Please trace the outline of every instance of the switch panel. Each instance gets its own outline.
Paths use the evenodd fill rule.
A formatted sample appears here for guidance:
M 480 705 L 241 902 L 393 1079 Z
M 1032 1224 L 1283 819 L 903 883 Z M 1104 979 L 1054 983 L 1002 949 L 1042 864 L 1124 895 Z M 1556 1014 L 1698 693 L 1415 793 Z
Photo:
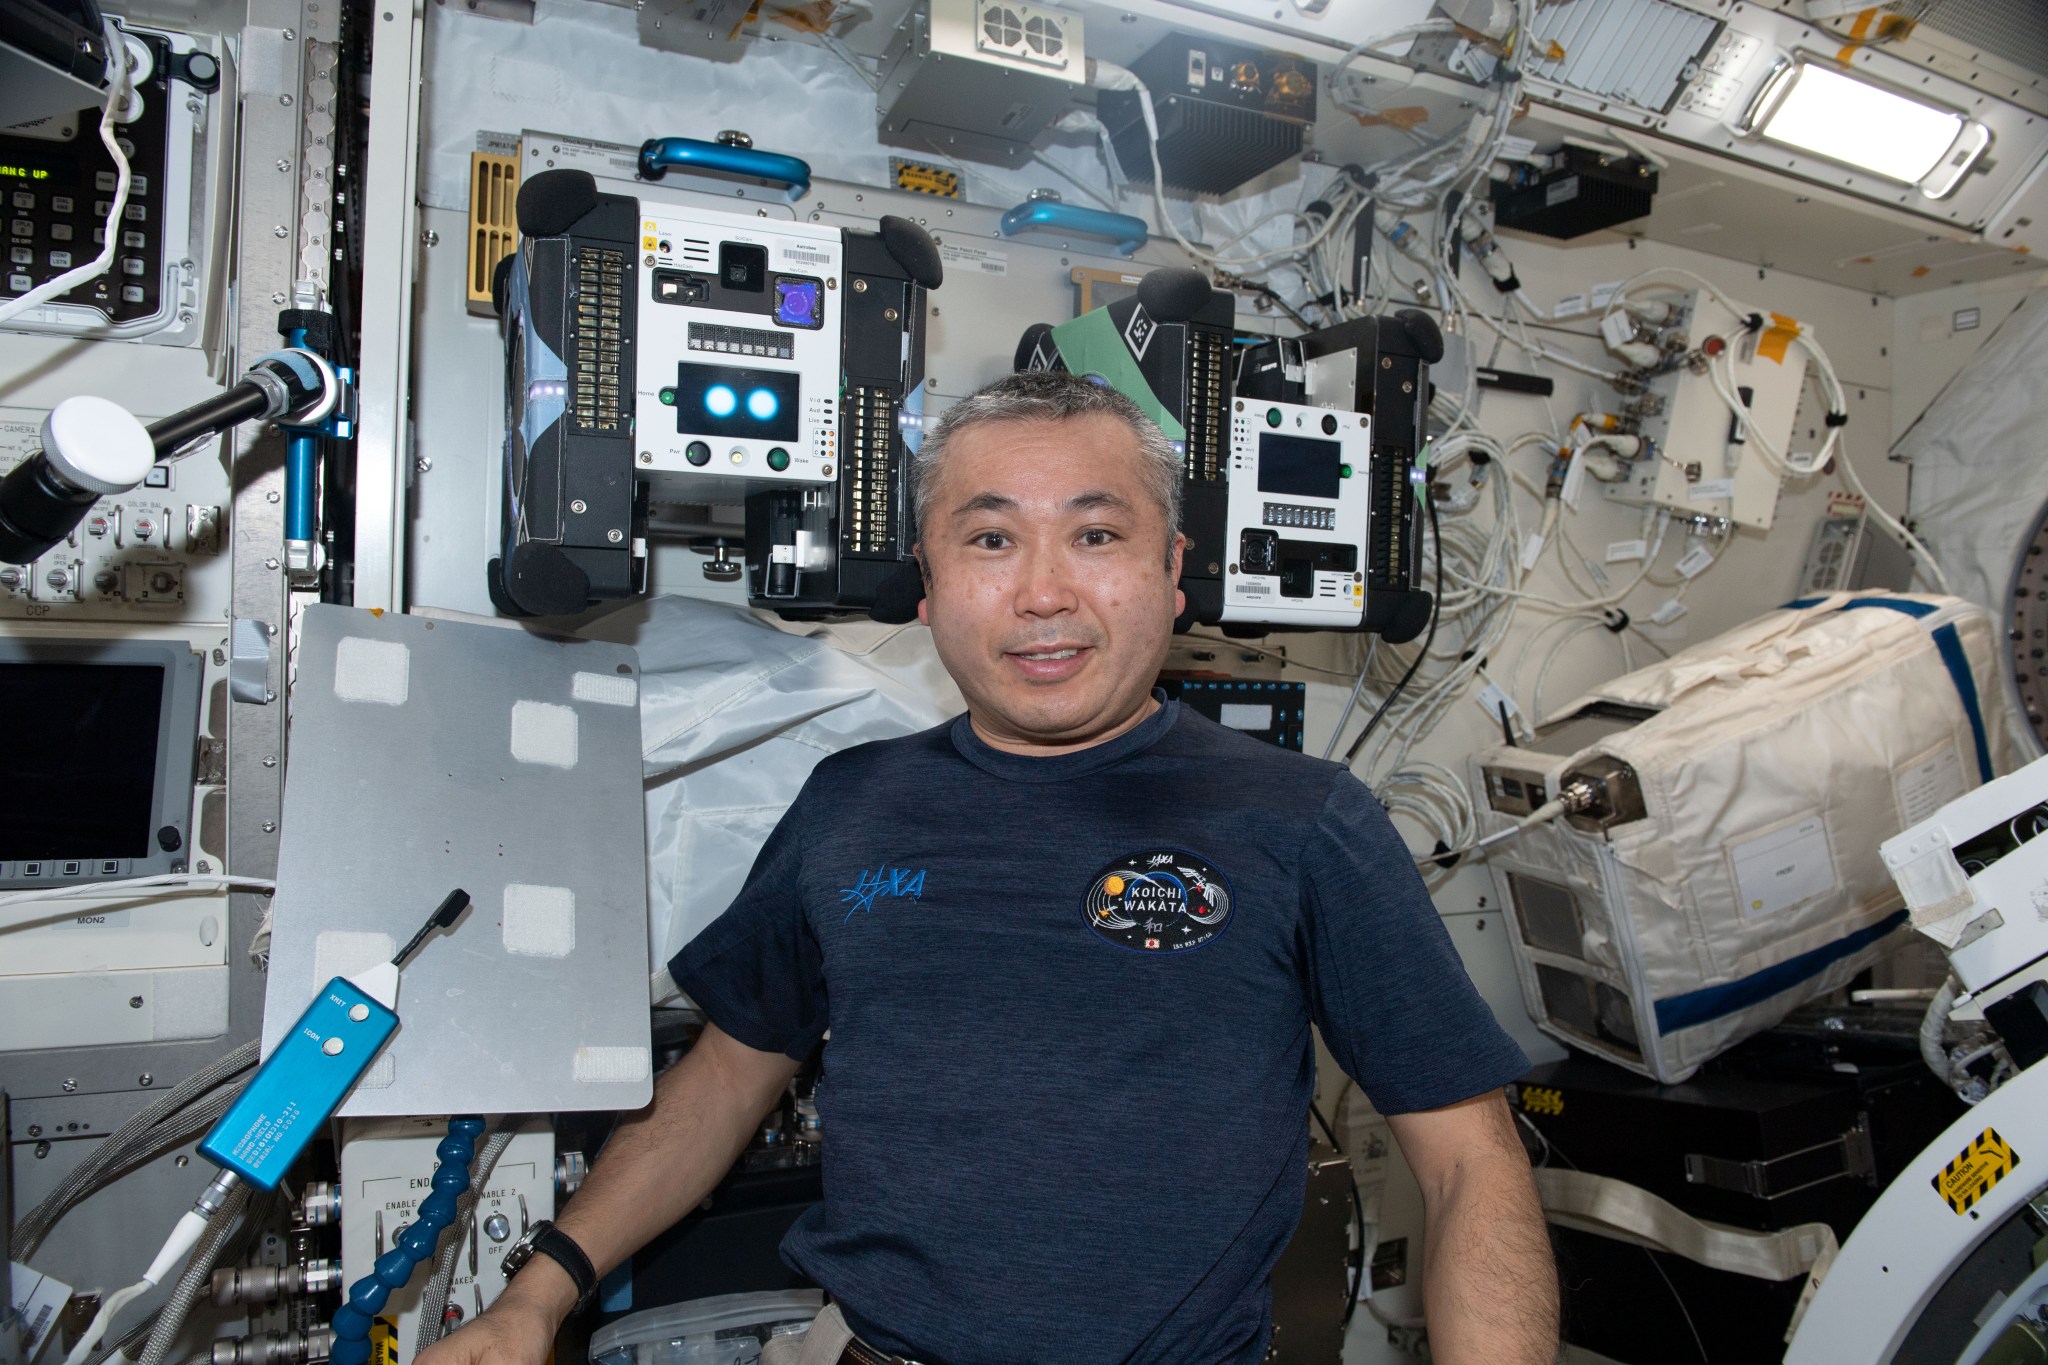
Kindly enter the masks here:
M 32 565 L 0 566 L 0 620 L 28 618 L 73 621 L 223 621 L 228 613 L 231 567 L 223 550 L 231 490 L 215 444 L 152 470 L 144 484 L 127 494 L 100 499 L 68 539 Z M 0 475 L 39 450 L 43 410 L 0 407 Z
M 342 1256 L 344 1285 L 370 1273 L 375 1261 L 414 1218 L 420 1201 L 432 1191 L 436 1146 L 446 1134 L 446 1118 L 405 1118 L 344 1120 L 341 1139 Z M 451 1282 L 445 1315 L 452 1325 L 471 1320 L 492 1303 L 507 1283 L 500 1267 L 506 1250 L 531 1224 L 555 1217 L 554 1137 L 546 1117 L 526 1118 L 484 1182 L 472 1216 L 443 1232 L 443 1245 L 459 1236 L 465 1239 Z M 410 1365 L 417 1337 L 420 1294 L 427 1275 L 423 1269 L 407 1286 L 394 1291 L 377 1318 L 395 1325 L 395 1352 L 388 1365 Z M 489 1134 L 475 1144 L 480 1154 Z

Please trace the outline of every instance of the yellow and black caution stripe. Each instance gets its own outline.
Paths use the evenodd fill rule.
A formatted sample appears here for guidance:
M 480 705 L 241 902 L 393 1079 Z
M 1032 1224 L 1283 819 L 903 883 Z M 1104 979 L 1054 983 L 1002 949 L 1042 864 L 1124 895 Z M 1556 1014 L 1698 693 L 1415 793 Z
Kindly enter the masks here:
M 959 199 L 964 198 L 964 187 L 961 176 L 957 172 L 938 166 L 892 157 L 891 162 L 893 177 L 897 188 L 942 198 Z
M 1931 1185 L 1957 1216 L 1964 1214 L 2020 1163 L 2019 1155 L 1994 1129 L 1988 1128 L 1931 1180 Z

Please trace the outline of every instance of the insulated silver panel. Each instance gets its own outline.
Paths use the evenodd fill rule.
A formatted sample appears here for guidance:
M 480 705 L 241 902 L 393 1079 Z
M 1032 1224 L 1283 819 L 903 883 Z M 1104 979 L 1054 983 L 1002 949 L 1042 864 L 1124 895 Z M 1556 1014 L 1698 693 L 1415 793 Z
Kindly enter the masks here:
M 1530 66 L 1537 75 L 1591 94 L 1660 112 L 1668 107 L 1681 82 L 1698 72 L 1696 60 L 1720 26 L 1717 20 L 1663 0 L 1568 0 L 1564 3 L 1538 8 L 1533 27 Z
M 523 630 L 313 605 L 302 615 L 264 1033 L 267 1056 L 324 981 L 388 958 L 453 887 L 468 891 L 474 906 L 454 929 L 430 938 L 405 971 L 398 1002 L 401 1029 L 339 1112 L 345 1116 L 637 1109 L 650 1097 L 648 970 L 637 655 L 621 645 L 539 638 Z

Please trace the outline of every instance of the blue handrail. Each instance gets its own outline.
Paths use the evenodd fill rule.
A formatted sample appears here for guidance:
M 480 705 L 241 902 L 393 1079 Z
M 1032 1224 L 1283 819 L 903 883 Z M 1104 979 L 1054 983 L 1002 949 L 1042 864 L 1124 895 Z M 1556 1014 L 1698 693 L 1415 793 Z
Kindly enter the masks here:
M 1009 237 L 1030 229 L 1042 229 L 1107 238 L 1116 243 L 1119 254 L 1129 256 L 1147 243 L 1149 234 L 1144 221 L 1134 216 L 1063 203 L 1053 199 L 1035 199 L 1015 206 L 1002 216 L 999 227 L 1002 236 Z
M 714 172 L 752 178 L 786 186 L 791 202 L 800 199 L 811 189 L 810 165 L 799 158 L 777 153 L 681 137 L 652 138 L 642 144 L 638 159 L 639 174 L 646 180 L 660 180 L 669 168 Z

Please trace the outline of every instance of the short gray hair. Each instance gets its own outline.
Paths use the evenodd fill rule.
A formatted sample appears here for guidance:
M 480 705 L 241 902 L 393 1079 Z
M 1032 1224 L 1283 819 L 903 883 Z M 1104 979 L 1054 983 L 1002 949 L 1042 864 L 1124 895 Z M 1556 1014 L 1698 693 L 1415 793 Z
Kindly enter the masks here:
M 1159 426 L 1131 399 L 1098 381 L 1065 372 L 1029 371 L 1006 375 L 950 407 L 924 436 L 912 468 L 912 509 L 921 538 L 946 449 L 963 430 L 999 422 L 1058 422 L 1099 415 L 1112 417 L 1131 430 L 1142 458 L 1140 476 L 1150 496 L 1167 517 L 1167 562 L 1170 567 L 1175 540 L 1181 530 L 1183 461 Z

